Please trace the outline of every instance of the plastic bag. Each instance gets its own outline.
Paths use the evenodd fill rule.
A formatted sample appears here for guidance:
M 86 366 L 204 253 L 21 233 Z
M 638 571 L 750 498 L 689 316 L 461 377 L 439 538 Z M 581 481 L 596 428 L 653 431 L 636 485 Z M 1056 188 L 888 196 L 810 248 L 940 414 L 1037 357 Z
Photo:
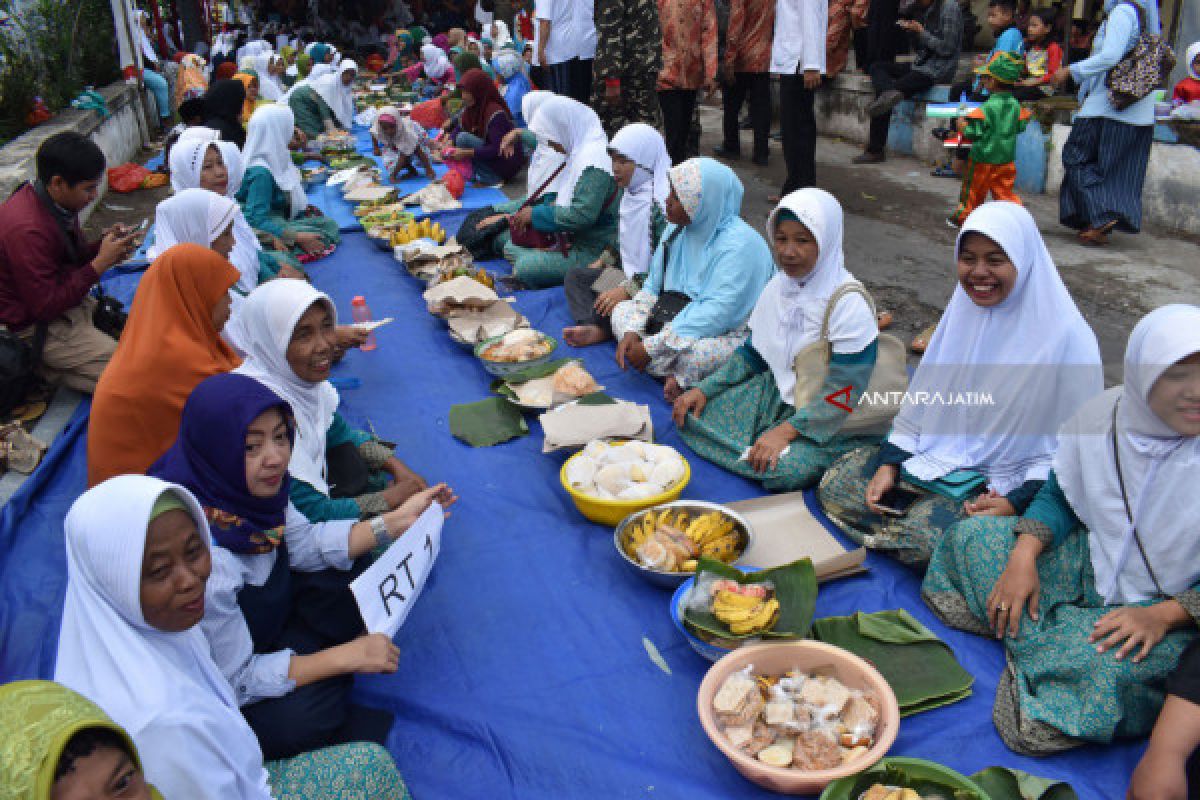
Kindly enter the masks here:
M 143 166 L 131 163 L 127 163 L 108 169 L 108 176 L 109 189 L 121 193 L 128 193 L 143 188 L 143 183 L 152 172 Z
M 451 196 L 457 200 L 461 198 L 465 190 L 466 180 L 470 176 L 472 167 L 469 161 L 447 162 L 448 172 L 441 178 Z M 464 168 L 467 174 L 463 173 Z
M 411 112 L 411 118 L 426 129 L 441 129 L 446 123 L 446 118 L 442 103 L 441 98 L 435 98 L 415 105 Z

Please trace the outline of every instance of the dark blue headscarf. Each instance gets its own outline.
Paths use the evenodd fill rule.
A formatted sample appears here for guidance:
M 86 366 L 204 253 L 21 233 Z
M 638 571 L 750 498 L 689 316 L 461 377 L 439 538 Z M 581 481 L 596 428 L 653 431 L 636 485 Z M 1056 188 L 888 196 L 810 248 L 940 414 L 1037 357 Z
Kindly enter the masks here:
M 261 498 L 251 495 L 246 480 L 245 450 L 247 429 L 256 418 L 267 410 L 278 407 L 288 425 L 290 439 L 294 440 L 290 408 L 280 397 L 257 381 L 241 374 L 227 373 L 207 378 L 194 389 L 184 406 L 179 434 L 174 444 L 148 471 L 149 475 L 184 486 L 194 494 L 204 509 L 215 541 L 234 553 L 257 554 L 274 551 L 282 538 L 288 502 L 288 479 L 286 475 L 279 490 L 273 497 Z

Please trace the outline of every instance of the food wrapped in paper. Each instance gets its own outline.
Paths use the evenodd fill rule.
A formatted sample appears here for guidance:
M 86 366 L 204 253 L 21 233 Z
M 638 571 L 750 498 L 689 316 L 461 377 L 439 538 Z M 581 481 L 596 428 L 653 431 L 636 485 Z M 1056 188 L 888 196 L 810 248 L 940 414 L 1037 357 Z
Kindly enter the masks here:
M 473 310 L 482 310 L 496 303 L 499 298 L 494 290 L 468 277 L 463 276 L 444 283 L 439 284 L 427 290 L 423 296 L 431 313 L 440 316 L 446 316 L 454 311 L 466 309 Z
M 403 202 L 407 205 L 420 205 L 424 213 L 434 213 L 440 211 L 458 209 L 462 207 L 461 202 L 454 198 L 443 183 L 435 181 L 418 191 L 404 198 Z
M 396 189 L 371 183 L 362 186 L 347 190 L 344 197 L 348 203 L 367 203 L 380 204 L 393 197 Z
M 369 166 L 363 165 L 353 167 L 337 171 L 331 174 L 327 181 L 327 185 L 334 186 L 343 185 L 357 177 L 364 177 L 373 180 L 373 170 Z
M 473 345 L 508 333 L 516 329 L 529 327 L 529 321 L 506 302 L 497 302 L 482 310 L 463 310 L 451 312 L 447 318 L 451 338 L 462 344 Z
M 653 427 L 648 406 L 622 401 L 596 405 L 570 403 L 541 415 L 540 419 L 544 433 L 543 453 L 565 448 L 581 447 L 596 439 L 613 438 L 638 439 L 650 442 L 653 438 Z

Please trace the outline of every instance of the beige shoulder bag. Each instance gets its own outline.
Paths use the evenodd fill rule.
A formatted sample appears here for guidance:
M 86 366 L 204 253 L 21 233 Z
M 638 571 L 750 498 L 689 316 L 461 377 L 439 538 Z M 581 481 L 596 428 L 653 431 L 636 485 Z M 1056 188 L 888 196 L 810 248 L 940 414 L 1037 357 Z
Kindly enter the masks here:
M 907 352 L 903 343 L 891 334 L 878 333 L 876 360 L 869 383 L 863 394 L 867 395 L 867 402 L 858 405 L 841 426 L 840 432 L 850 434 L 885 433 L 900 408 L 902 396 L 908 387 Z M 832 348 L 828 338 L 830 317 L 838 302 L 847 294 L 858 293 L 865 299 L 873 317 L 876 313 L 875 305 L 869 292 L 859 282 L 850 282 L 839 287 L 830 298 L 826 307 L 818 340 L 802 349 L 795 357 L 793 365 L 796 380 L 792 404 L 797 410 L 809 404 L 820 393 L 828 375 Z

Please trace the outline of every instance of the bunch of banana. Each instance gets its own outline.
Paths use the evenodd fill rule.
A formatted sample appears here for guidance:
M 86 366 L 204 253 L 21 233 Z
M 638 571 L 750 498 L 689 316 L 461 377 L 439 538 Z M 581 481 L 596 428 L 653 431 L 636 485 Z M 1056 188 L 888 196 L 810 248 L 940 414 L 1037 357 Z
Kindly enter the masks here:
M 714 595 L 712 608 L 714 616 L 729 627 L 732 634 L 739 635 L 747 635 L 771 629 L 778 618 L 780 604 L 774 596 L 762 597 L 752 594 L 745 594 L 733 589 L 721 589 Z
M 668 571 L 694 572 L 701 556 L 729 563 L 736 560 L 739 537 L 733 521 L 718 511 L 713 511 L 693 517 L 687 510 L 667 508 L 659 512 L 649 511 L 633 526 L 625 545 L 626 552 L 633 558 L 648 566 L 646 556 L 647 552 L 654 553 L 653 562 L 673 565 Z M 631 474 L 634 479 L 638 480 L 638 474 Z
M 403 245 L 420 238 L 432 239 L 439 244 L 444 243 L 446 239 L 446 232 L 439 224 L 426 218 L 418 222 L 409 222 L 392 233 L 391 242 L 393 247 Z
M 738 534 L 734 529 L 734 521 L 717 511 L 712 511 L 697 518 L 684 531 L 696 544 L 702 556 L 728 563 L 736 559 L 739 540 Z

